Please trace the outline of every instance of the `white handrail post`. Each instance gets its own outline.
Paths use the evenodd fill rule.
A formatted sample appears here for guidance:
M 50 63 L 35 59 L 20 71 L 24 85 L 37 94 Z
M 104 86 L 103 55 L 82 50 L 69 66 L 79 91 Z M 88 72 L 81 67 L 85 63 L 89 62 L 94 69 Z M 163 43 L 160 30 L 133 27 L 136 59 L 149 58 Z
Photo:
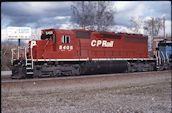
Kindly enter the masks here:
M 26 47 L 25 50 L 25 61 L 26 59 L 25 63 L 26 61 L 26 67 L 27 65 L 27 56 Z
M 32 68 L 33 70 L 33 59 L 32 48 L 31 49 L 31 58 Z
M 167 51 L 166 53 L 167 63 L 169 63 L 169 58 L 167 54 Z
M 159 61 L 159 65 L 161 65 L 161 61 L 160 52 L 158 50 L 158 55 Z
M 161 53 L 163 57 L 163 62 L 165 65 L 165 57 L 162 51 L 161 52 Z
M 11 50 L 12 54 L 11 65 L 13 65 L 13 47 Z

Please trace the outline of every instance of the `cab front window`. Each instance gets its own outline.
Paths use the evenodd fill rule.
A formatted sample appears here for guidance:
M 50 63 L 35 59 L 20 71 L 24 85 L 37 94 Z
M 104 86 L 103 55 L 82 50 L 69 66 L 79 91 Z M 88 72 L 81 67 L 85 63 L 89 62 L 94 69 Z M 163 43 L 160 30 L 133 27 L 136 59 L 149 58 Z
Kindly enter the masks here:
M 53 37 L 54 39 L 55 35 L 53 35 L 53 31 L 46 31 L 45 33 L 41 35 L 41 40 L 54 40 Z

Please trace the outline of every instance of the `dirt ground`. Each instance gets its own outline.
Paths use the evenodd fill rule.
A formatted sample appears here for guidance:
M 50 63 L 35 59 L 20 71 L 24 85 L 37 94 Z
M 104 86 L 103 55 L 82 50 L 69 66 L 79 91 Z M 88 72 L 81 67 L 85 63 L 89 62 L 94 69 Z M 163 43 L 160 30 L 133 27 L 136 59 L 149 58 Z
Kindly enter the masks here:
M 2 113 L 171 113 L 171 74 L 166 72 L 163 76 L 163 74 L 156 75 L 158 76 L 145 74 L 140 77 L 130 78 L 130 75 L 126 77 L 122 76 L 112 77 L 114 78 L 110 80 L 105 78 L 100 83 L 100 81 L 94 84 L 88 81 L 84 82 L 78 81 L 77 85 L 83 86 L 87 84 L 88 87 L 82 87 L 78 88 L 74 87 L 73 88 L 71 84 L 64 86 L 64 90 L 60 89 L 50 93 L 46 92 L 42 93 L 28 93 L 24 95 L 23 94 L 13 95 L 5 95 L 2 91 L 1 103 Z M 76 86 L 76 82 L 72 84 Z M 124 84 L 120 84 L 121 81 Z M 93 84 L 89 86 L 88 84 Z

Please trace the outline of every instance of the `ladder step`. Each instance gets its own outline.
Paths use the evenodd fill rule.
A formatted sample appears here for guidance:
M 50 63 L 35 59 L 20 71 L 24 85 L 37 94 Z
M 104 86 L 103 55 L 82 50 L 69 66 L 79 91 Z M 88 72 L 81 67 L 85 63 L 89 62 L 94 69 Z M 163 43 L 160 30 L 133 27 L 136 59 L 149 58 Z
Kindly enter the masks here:
M 33 72 L 26 72 L 26 74 L 33 74 Z
M 31 63 L 32 61 L 31 60 L 27 60 L 27 63 Z
M 32 65 L 32 63 L 27 63 L 27 65 Z
M 33 69 L 30 67 L 26 67 L 26 69 Z

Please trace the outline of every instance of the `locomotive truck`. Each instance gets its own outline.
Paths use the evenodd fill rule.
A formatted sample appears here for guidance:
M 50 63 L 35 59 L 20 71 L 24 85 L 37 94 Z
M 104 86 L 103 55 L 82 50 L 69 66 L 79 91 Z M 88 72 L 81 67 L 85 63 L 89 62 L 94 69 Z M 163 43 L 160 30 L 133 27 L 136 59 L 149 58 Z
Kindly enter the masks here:
M 162 63 L 167 63 L 168 66 L 169 59 L 159 60 L 163 59 L 158 56 L 158 51 L 156 58 L 149 58 L 148 53 L 148 37 L 140 34 L 117 33 L 111 32 L 101 32 L 91 31 L 76 29 L 72 30 L 56 29 L 46 29 L 42 31 L 41 36 L 41 40 L 33 40 L 29 41 L 27 49 L 25 48 L 12 49 L 12 78 L 33 78 L 37 77 L 58 76 L 72 75 L 91 74 L 109 73 L 122 72 L 152 71 L 158 69 L 157 66 L 162 67 Z M 160 54 L 167 55 L 162 53 Z

